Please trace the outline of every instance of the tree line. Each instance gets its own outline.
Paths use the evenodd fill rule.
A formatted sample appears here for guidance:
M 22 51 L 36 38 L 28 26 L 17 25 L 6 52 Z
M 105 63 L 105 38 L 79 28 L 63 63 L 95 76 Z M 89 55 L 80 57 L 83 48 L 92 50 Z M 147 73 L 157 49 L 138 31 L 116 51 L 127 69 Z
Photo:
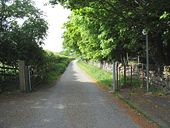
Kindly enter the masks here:
M 125 62 L 127 53 L 128 53 L 130 57 L 135 57 L 140 56 L 141 58 L 145 58 L 145 37 L 142 33 L 143 29 L 147 30 L 149 38 L 149 56 L 153 63 L 157 68 L 161 68 L 165 65 L 170 65 L 170 5 L 170 1 L 160 0 L 161 1 L 151 0 L 84 0 L 52 0 L 51 2 L 54 4 L 59 3 L 73 12 L 69 18 L 70 19 L 64 26 L 66 30 L 63 36 L 64 38 L 64 46 L 66 50 L 75 54 L 86 60 L 97 60 L 102 61 L 104 60 L 109 62 L 114 61 Z
M 43 12 L 34 6 L 34 3 L 30 0 L 0 0 L 0 61 L 2 64 L 11 65 L 16 65 L 18 59 L 19 60 L 25 60 L 27 64 L 34 64 L 41 63 L 41 62 L 44 57 L 46 53 L 43 51 L 42 47 L 43 41 L 45 38 L 47 34 L 48 25 L 46 21 L 44 19 Z

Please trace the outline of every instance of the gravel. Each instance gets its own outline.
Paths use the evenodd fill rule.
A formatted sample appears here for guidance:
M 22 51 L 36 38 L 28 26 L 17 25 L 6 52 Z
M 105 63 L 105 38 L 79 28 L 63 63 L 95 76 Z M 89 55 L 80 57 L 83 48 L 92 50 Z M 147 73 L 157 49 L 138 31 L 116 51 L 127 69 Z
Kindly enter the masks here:
M 128 115 L 126 111 L 116 105 L 108 94 L 100 89 L 84 74 L 81 71 L 77 66 L 75 60 L 69 64 L 69 65 L 66 71 L 62 76 L 55 86 L 48 88 L 39 90 L 39 91 L 27 94 L 23 94 L 12 96 L 0 96 L 0 128 L 140 128 Z

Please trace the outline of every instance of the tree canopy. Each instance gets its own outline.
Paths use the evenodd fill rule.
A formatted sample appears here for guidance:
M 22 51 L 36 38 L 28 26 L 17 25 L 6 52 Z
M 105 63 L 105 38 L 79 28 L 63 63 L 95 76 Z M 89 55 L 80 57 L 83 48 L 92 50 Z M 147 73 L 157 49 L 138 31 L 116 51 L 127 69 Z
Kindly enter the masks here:
M 43 53 L 43 51 L 41 47 L 41 45 L 43 42 L 43 40 L 46 36 L 46 32 L 48 28 L 47 23 L 44 19 L 43 17 L 43 13 L 38 9 L 34 6 L 31 0 L 1 0 L 0 3 L 0 62 L 4 64 L 12 65 L 15 64 L 18 59 L 24 60 L 28 63 L 34 63 L 38 61 L 41 57 Z
M 85 59 L 107 60 L 108 61 L 117 60 L 122 62 L 126 57 L 126 53 L 133 57 L 138 55 L 144 58 L 145 50 L 145 36 L 141 34 L 143 29 L 145 29 L 148 31 L 149 41 L 149 51 L 150 57 L 153 61 L 158 67 L 165 64 L 168 65 L 170 64 L 170 6 L 170 1 L 140 0 L 128 1 L 130 0 L 78 0 L 53 0 L 53 1 L 61 3 L 63 6 L 72 10 L 72 14 L 69 21 L 65 25 L 66 30 L 64 34 L 64 47 L 71 52 L 73 52 Z

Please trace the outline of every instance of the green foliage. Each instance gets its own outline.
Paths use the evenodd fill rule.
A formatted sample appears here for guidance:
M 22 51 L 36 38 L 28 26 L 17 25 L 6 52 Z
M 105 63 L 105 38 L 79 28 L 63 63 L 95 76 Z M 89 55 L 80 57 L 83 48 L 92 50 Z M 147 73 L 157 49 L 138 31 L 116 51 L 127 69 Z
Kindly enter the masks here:
M 80 61 L 78 63 L 81 68 L 85 71 L 93 78 L 96 80 L 97 80 L 98 83 L 111 87 L 112 83 L 112 74 L 109 72 L 107 72 L 103 70 L 92 65 L 89 65 Z
M 170 61 L 169 57 L 170 57 L 170 21 L 170 1 L 156 1 L 152 0 L 148 1 L 141 1 L 137 0 L 133 1 L 109 0 L 85 0 L 87 1 L 79 0 L 81 1 L 73 0 L 54 0 L 60 3 L 64 6 L 72 10 L 72 14 L 69 21 L 65 24 L 66 31 L 64 35 L 64 45 L 66 49 L 80 57 L 86 59 L 104 60 L 109 61 L 116 60 L 122 62 L 126 56 L 127 52 L 131 57 L 139 55 L 143 57 L 145 56 L 145 37 L 142 33 L 142 30 L 145 29 L 149 30 L 149 39 L 150 57 L 153 61 L 157 67 L 162 67 L 160 66 L 164 64 L 169 65 Z
M 95 32 L 99 31 L 92 26 L 90 25 L 93 25 L 89 23 L 90 21 L 85 19 L 83 16 L 80 16 L 80 17 L 76 15 L 77 12 L 75 11 L 72 15 L 71 19 L 70 17 L 70 22 L 66 23 L 65 26 L 67 30 L 64 34 L 64 47 L 71 52 L 72 52 L 80 56 L 81 56 L 86 59 L 96 59 L 100 57 L 102 57 L 100 53 L 101 49 L 99 45 L 95 42 L 98 41 L 99 41 L 96 34 L 95 36 Z M 86 28 L 91 28 L 91 32 L 89 29 Z
M 81 61 L 78 62 L 78 63 L 81 68 L 86 72 L 100 84 L 105 85 L 108 87 L 111 87 L 113 82 L 112 79 L 113 81 L 112 77 L 112 73 L 110 72 L 108 72 L 102 69 L 92 65 L 87 64 Z M 129 87 L 129 85 L 133 87 L 139 87 L 141 83 L 140 79 L 136 77 L 133 77 L 131 82 L 131 78 L 130 77 L 126 77 L 126 85 L 124 85 L 124 76 L 122 74 L 118 77 L 120 77 L 119 82 L 119 89 L 124 87 L 128 85 Z
M 33 74 L 31 78 L 31 81 L 33 89 L 37 88 L 37 86 L 46 85 L 48 85 L 59 78 L 59 77 L 65 70 L 68 65 L 72 59 L 68 57 L 48 51 L 44 51 L 42 59 L 40 62 L 30 66 L 33 68 Z M 18 89 L 19 88 L 19 84 L 16 81 L 17 78 L 18 80 L 18 69 L 14 69 L 14 67 L 9 66 L 0 64 L 0 66 L 5 67 L 12 68 L 10 69 L 6 69 L 0 68 L 0 93 L 6 91 L 13 91 Z M 7 74 L 9 75 L 4 76 L 3 77 L 3 73 Z
M 130 76 L 126 76 L 126 84 L 125 86 L 125 82 L 123 74 L 121 74 L 120 77 L 119 84 L 120 88 L 123 88 L 128 86 L 139 87 L 141 85 L 141 81 L 139 77 L 136 76 L 131 78 Z
M 69 58 L 62 55 L 56 54 L 52 52 L 48 51 L 49 52 L 45 52 L 44 61 L 40 65 L 35 68 L 37 68 L 39 72 L 38 73 L 39 76 L 41 76 L 39 80 L 37 81 L 40 81 L 39 85 L 44 84 L 48 84 L 55 80 L 57 80 L 57 79 L 65 70 L 68 65 L 72 59 Z
M 0 5 L 0 62 L 4 64 L 11 65 L 16 65 L 17 60 L 24 60 L 29 64 L 35 64 L 43 56 L 43 52 L 41 47 L 42 41 L 45 38 L 47 29 L 47 22 L 43 19 L 43 15 L 41 11 L 33 6 L 33 3 L 29 0 L 14 0 L 16 1 L 9 0 L 7 1 L 1 0 Z

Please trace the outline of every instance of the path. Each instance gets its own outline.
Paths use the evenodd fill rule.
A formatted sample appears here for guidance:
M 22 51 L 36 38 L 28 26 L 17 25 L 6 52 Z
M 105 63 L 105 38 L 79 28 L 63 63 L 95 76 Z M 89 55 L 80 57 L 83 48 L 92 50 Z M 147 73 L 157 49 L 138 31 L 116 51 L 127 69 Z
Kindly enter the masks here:
M 0 128 L 138 128 L 139 126 L 133 122 L 133 120 L 128 116 L 126 112 L 118 107 L 109 96 L 108 94 L 104 92 L 96 86 L 95 86 L 93 82 L 86 77 L 79 69 L 73 61 L 69 66 L 64 74 L 61 78 L 56 85 L 50 88 L 42 90 L 32 93 L 24 95 L 22 94 L 15 96 L 0 96 Z

